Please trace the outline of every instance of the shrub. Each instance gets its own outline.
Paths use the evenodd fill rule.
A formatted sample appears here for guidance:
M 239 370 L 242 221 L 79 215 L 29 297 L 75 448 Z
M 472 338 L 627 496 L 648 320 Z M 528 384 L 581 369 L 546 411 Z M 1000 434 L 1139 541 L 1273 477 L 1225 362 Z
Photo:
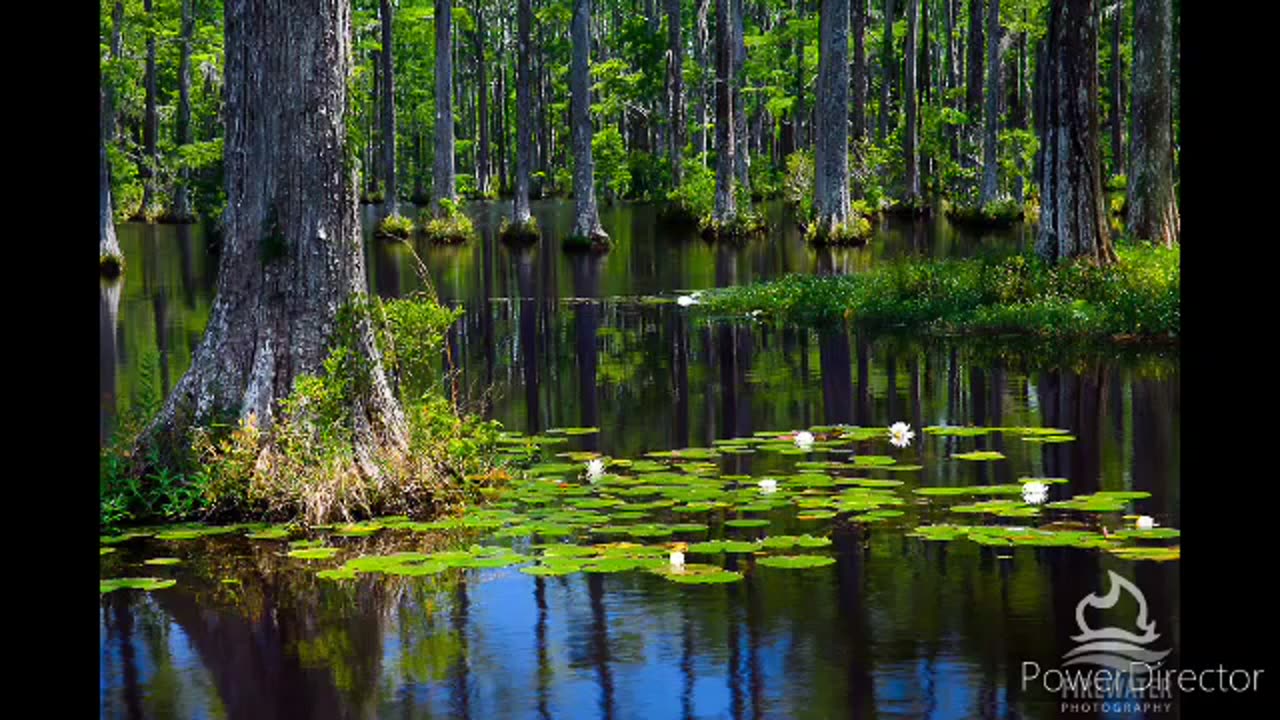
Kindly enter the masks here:
M 474 238 L 476 234 L 473 223 L 464 211 L 462 201 L 441 198 L 438 212 L 428 208 L 422 210 L 419 216 L 419 224 L 427 238 L 432 242 L 450 244 L 459 244 Z
M 630 190 L 631 176 L 626 149 L 621 134 L 616 127 L 610 126 L 593 135 L 592 142 L 592 155 L 595 177 L 595 191 L 598 196 L 610 199 L 617 199 L 627 196 Z
M 714 210 L 715 194 L 715 173 L 699 160 L 695 158 L 684 165 L 684 176 L 680 185 L 667 195 L 671 204 L 666 214 L 670 217 L 683 219 L 697 224 L 710 219 Z
M 812 216 L 815 181 L 815 167 L 812 151 L 800 150 L 788 155 L 786 159 L 786 173 L 783 185 L 783 198 L 790 205 L 796 209 L 798 218 L 803 222 L 807 222 Z
M 386 217 L 380 222 L 375 233 L 380 236 L 405 239 L 409 237 L 414 229 L 414 225 L 413 221 L 397 213 Z

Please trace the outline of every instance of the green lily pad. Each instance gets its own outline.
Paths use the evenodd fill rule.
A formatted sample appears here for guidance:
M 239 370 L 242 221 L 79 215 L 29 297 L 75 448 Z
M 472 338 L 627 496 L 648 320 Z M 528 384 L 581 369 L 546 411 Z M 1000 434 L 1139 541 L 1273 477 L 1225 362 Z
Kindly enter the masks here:
M 837 513 L 833 511 L 818 511 L 799 514 L 795 517 L 798 521 L 814 521 L 827 520 L 835 518 Z
M 599 432 L 599 427 L 568 427 L 566 428 L 554 428 L 546 430 L 547 434 L 554 435 L 562 434 L 569 436 L 573 436 L 595 434 Z
M 973 461 L 988 461 L 1001 460 L 1007 458 L 1004 454 L 997 451 L 974 451 L 963 453 L 957 453 L 950 455 L 954 459 Z
M 115 545 L 132 539 L 153 537 L 155 533 L 148 531 L 132 531 L 121 534 L 112 536 L 100 536 L 100 544 L 105 545 Z
M 345 568 L 337 568 L 335 569 L 329 569 L 316 572 L 316 576 L 321 579 L 337 581 L 348 580 L 355 580 L 358 574 L 353 570 Z
M 756 528 L 765 527 L 769 525 L 771 521 L 767 519 L 750 518 L 727 519 L 724 523 L 725 527 L 742 529 L 749 528 Z
M 964 537 L 968 534 L 969 527 L 956 525 L 944 524 L 921 526 L 916 528 L 912 533 L 908 533 L 908 535 L 935 541 L 949 541 Z
M 339 552 L 339 548 L 331 547 L 314 547 L 310 548 L 293 550 L 289 551 L 288 556 L 299 559 L 308 560 L 320 560 L 331 559 Z
M 334 532 L 335 536 L 346 537 L 363 537 L 371 535 L 382 530 L 383 526 L 377 523 L 355 523 L 338 527 Z
M 180 564 L 181 562 L 180 558 L 166 557 L 162 557 L 158 558 L 153 558 L 142 561 L 147 565 L 164 566 L 168 566 Z
M 805 548 L 818 548 L 832 546 L 832 539 L 825 537 L 815 537 L 807 534 L 796 536 L 783 535 L 766 537 L 762 543 L 763 547 L 772 550 L 786 550 L 794 547 Z
M 1170 547 L 1125 547 L 1111 548 L 1106 551 L 1121 559 L 1134 561 L 1143 560 L 1161 562 L 1180 560 L 1180 545 Z
M 1170 539 L 1179 538 L 1181 534 L 1179 530 L 1171 528 L 1154 528 L 1149 530 L 1129 529 L 1118 531 L 1113 534 L 1115 538 L 1124 539 L 1136 539 L 1147 540 Z
M 302 549 L 322 547 L 325 541 L 321 539 L 305 539 L 301 540 L 292 541 L 288 544 L 290 549 Z
M 100 595 L 122 589 L 135 589 L 147 591 L 153 591 L 173 587 L 177 581 L 173 579 L 149 578 L 116 578 L 100 580 Z
M 715 584 L 735 582 L 742 580 L 744 576 L 740 573 L 726 570 L 718 566 L 698 564 L 685 564 L 681 566 L 673 566 L 668 563 L 664 566 L 655 566 L 650 570 L 655 574 L 659 575 L 670 581 L 682 584 Z
M 804 569 L 822 567 L 835 564 L 835 558 L 817 555 L 781 555 L 779 556 L 769 556 L 757 558 L 756 563 L 766 567 L 789 569 Z
M 287 526 L 277 526 L 258 531 L 249 533 L 245 536 L 250 539 L 261 540 L 283 540 L 288 538 L 291 533 L 291 528 Z
M 762 546 L 758 543 L 745 541 L 721 540 L 688 544 L 687 552 L 707 554 L 730 553 L 750 553 L 760 550 Z
M 100 557 L 111 553 L 116 552 L 116 548 L 112 547 L 100 547 Z

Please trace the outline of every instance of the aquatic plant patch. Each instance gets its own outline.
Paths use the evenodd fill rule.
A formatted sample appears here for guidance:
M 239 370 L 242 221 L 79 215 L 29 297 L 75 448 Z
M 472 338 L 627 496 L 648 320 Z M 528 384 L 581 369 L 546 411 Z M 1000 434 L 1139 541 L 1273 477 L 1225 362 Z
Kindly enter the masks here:
M 794 570 L 799 569 L 809 569 L 829 566 L 835 564 L 835 558 L 817 555 L 780 555 L 760 557 L 755 560 L 757 564 L 765 567 Z
M 134 589 L 148 591 L 154 591 L 173 587 L 178 582 L 174 579 L 148 578 L 115 578 L 100 580 L 100 595 L 123 589 Z

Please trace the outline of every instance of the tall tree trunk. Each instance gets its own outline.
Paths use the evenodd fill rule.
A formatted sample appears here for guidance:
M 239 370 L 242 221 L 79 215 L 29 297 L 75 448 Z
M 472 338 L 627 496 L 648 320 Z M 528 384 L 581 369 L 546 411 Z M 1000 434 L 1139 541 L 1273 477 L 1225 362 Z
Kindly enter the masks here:
M 157 141 L 158 124 L 156 108 L 157 95 L 155 28 L 148 28 L 147 33 L 147 51 L 144 82 L 145 88 L 145 111 L 143 129 L 143 141 L 144 149 L 139 168 L 139 175 L 143 180 L 143 196 L 141 205 L 135 218 L 146 221 L 155 198 L 155 172 L 158 166 Z M 152 13 L 152 0 L 145 0 L 144 9 L 149 17 Z
M 736 201 L 733 190 L 735 145 L 732 104 L 732 46 L 733 34 L 730 10 L 732 0 L 716 0 L 716 151 L 717 157 L 714 220 L 721 224 L 732 222 L 736 217 Z
M 808 115 L 805 104 L 807 88 L 804 72 L 805 66 L 805 43 L 798 38 L 795 45 L 794 88 L 796 100 L 793 116 L 796 149 L 800 150 L 808 146 L 807 127 L 806 119 Z M 804 9 L 804 0 L 794 0 L 793 9 L 797 18 L 801 15 Z
M 1134 237 L 1152 241 L 1168 247 L 1180 238 L 1180 219 L 1173 183 L 1172 105 L 1171 90 L 1172 38 L 1171 0 L 1137 0 L 1135 8 L 1131 155 L 1128 191 L 1127 230 Z
M 425 195 L 424 168 L 426 164 L 422 148 L 422 131 L 416 119 L 414 122 L 414 180 L 413 203 L 421 203 Z
M 684 109 L 683 58 L 682 19 L 682 0 L 665 0 L 668 25 L 667 111 L 670 128 L 668 134 L 669 145 L 668 152 L 671 165 L 673 185 L 678 186 L 682 179 L 682 157 L 685 140 L 686 123 Z
M 498 111 L 496 130 L 498 147 L 499 194 L 506 194 L 509 190 L 508 163 L 507 114 L 507 67 L 500 51 L 496 62 L 499 70 L 495 92 Z M 505 47 L 506 43 L 504 31 L 504 40 L 500 47 Z
M 475 10 L 477 29 L 475 33 L 477 80 L 479 140 L 477 166 L 477 188 L 482 195 L 488 193 L 490 182 L 490 147 L 488 101 L 488 85 L 484 50 L 486 34 L 483 8 L 477 3 Z
M 594 168 L 592 154 L 592 141 L 593 131 L 590 114 L 591 99 L 588 72 L 590 45 L 589 25 L 591 10 L 590 0 L 574 0 L 571 30 L 572 53 L 570 74 L 571 96 L 571 125 L 574 160 L 573 176 L 575 208 L 574 236 L 596 242 L 609 240 L 600 223 L 594 189 Z
M 907 0 L 907 34 L 905 41 L 906 86 L 903 94 L 905 103 L 905 124 L 903 146 L 905 170 L 905 202 L 914 207 L 921 195 L 918 163 L 917 140 L 917 84 L 916 51 L 918 24 L 919 0 Z
M 1112 175 L 1120 175 L 1125 173 L 1125 164 L 1123 140 L 1124 94 L 1122 86 L 1123 60 L 1121 48 L 1125 2 L 1118 2 L 1112 16 L 1111 55 L 1111 114 L 1110 119 L 1111 131 Z
M 227 209 L 215 298 L 207 327 L 189 368 L 139 442 L 134 457 L 145 463 L 152 448 L 159 451 L 161 464 L 171 464 L 190 447 L 192 429 L 231 417 L 254 418 L 264 431 L 271 429 L 276 402 L 289 395 L 299 374 L 321 372 L 335 333 L 339 309 L 367 289 L 353 173 L 345 168 L 347 85 L 351 72 L 351 4 L 345 0 L 309 0 L 301 6 L 225 0 L 226 179 Z M 349 406 L 356 465 L 367 477 L 380 477 L 374 458 L 382 449 L 403 454 L 408 445 L 404 415 L 385 377 L 367 318 L 356 323 L 355 349 L 367 369 Z
M 368 202 L 373 202 L 379 186 L 379 158 L 377 140 L 379 132 L 380 105 L 379 100 L 381 91 L 380 68 L 381 63 L 379 51 L 375 50 L 371 52 L 372 75 L 371 96 L 369 111 L 368 141 L 366 147 L 366 152 L 368 163 L 365 170 L 366 195 Z
M 882 41 L 881 64 L 881 86 L 877 142 L 883 143 L 890 132 L 888 125 L 889 120 L 892 116 L 889 110 L 890 104 L 890 88 L 897 73 L 895 69 L 892 26 L 894 13 L 894 0 L 885 0 L 884 29 Z
M 1104 210 L 1099 146 L 1097 48 L 1098 33 L 1093 0 L 1063 0 L 1051 5 L 1045 57 L 1043 97 L 1044 113 L 1037 117 L 1042 151 L 1040 182 L 1042 197 L 1042 207 L 1036 252 L 1049 263 L 1078 257 L 1091 258 L 1103 264 L 1115 261 Z
M 1025 130 L 1027 126 L 1026 98 L 1024 91 L 1026 67 L 1026 45 L 1027 33 L 1024 31 L 1017 34 L 1017 42 L 1016 75 L 1011 116 L 1011 123 L 1017 130 Z M 1018 205 L 1022 205 L 1024 201 L 1024 170 L 1021 152 L 1016 152 L 1015 157 L 1015 166 L 1017 170 L 1014 187 L 1014 198 Z M 1027 11 L 1023 10 L 1025 20 Z
M 113 7 L 112 16 L 112 32 L 110 44 L 110 57 L 114 62 L 121 59 L 123 51 L 123 39 L 122 32 L 124 20 L 124 4 L 122 0 L 116 0 Z M 109 123 L 107 142 L 115 142 L 118 131 L 118 123 L 116 101 L 116 94 L 114 85 L 108 83 L 106 92 L 105 105 L 102 112 L 109 119 Z
M 851 11 L 852 26 L 851 30 L 854 40 L 852 79 L 852 136 L 855 141 L 863 138 L 866 133 L 867 72 L 865 48 L 865 37 L 867 14 L 867 0 L 852 0 Z
M 111 198 L 109 165 L 106 148 L 115 121 L 110 114 L 103 111 L 100 115 L 100 154 L 99 158 L 100 172 L 100 264 L 107 273 L 116 271 L 109 266 L 115 264 L 118 270 L 119 260 L 122 256 L 118 243 L 115 229 Z M 105 106 L 105 93 L 100 93 L 100 107 Z
M 393 37 L 392 30 L 393 18 L 391 0 L 380 0 L 380 13 L 382 46 L 381 59 L 381 73 L 383 82 L 381 111 L 382 115 L 382 160 L 385 184 L 382 210 L 383 218 L 398 214 L 398 188 L 396 172 L 396 144 L 397 138 L 396 127 Z
M 814 207 L 819 234 L 830 234 L 849 221 L 850 210 L 848 154 L 848 52 L 849 0 L 821 0 L 819 23 L 819 63 L 816 92 L 817 104 L 816 122 L 815 185 Z
M 968 59 L 967 69 L 966 110 L 970 128 L 976 127 L 981 114 L 984 97 L 983 58 L 984 44 L 983 21 L 983 0 L 969 0 L 969 32 L 967 45 Z
M 441 199 L 456 200 L 454 153 L 454 136 L 452 65 L 452 0 L 435 0 L 435 37 L 436 45 L 435 90 L 435 149 L 433 173 L 433 205 L 438 211 Z
M 517 15 L 518 32 L 517 43 L 517 72 L 516 85 L 517 105 L 516 128 L 516 173 L 512 223 L 518 226 L 526 225 L 531 217 L 529 202 L 529 187 L 531 167 L 532 122 L 530 76 L 530 29 L 533 15 L 531 0 L 518 0 Z
M 700 81 L 695 89 L 696 114 L 697 126 L 694 142 L 695 152 L 703 156 L 703 163 L 705 164 L 705 154 L 708 150 L 707 133 L 707 115 L 706 111 L 707 101 L 707 81 L 706 83 L 707 55 L 709 40 L 708 15 L 711 0 L 697 0 L 695 51 L 695 63 L 702 72 Z
M 748 141 L 747 115 L 742 90 L 745 74 L 743 70 L 746 59 L 742 0 L 732 0 L 733 28 L 733 61 L 732 70 L 734 138 L 735 142 L 735 173 L 738 183 L 744 188 L 749 188 L 749 175 L 750 155 Z
M 999 0 L 987 0 L 987 37 L 988 51 L 987 60 L 988 68 L 984 124 L 983 157 L 984 170 L 980 201 L 983 206 L 996 199 L 998 192 L 998 175 L 997 146 L 1001 60 L 1000 51 Z
M 191 42 L 194 26 L 191 4 L 193 0 L 182 0 L 181 9 L 179 79 L 179 101 L 176 131 L 176 144 L 180 147 L 192 143 L 190 90 L 191 80 Z M 176 221 L 185 222 L 191 219 L 188 185 L 189 171 L 184 167 L 180 172 L 176 188 L 171 216 Z

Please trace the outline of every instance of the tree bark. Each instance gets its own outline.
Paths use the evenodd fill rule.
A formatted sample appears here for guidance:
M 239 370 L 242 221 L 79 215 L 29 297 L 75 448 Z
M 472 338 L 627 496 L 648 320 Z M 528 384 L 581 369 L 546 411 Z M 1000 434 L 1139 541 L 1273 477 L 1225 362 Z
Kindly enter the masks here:
M 177 117 L 176 142 L 179 147 L 192 143 L 191 124 L 191 107 L 190 96 L 191 74 L 190 70 L 191 42 L 194 26 L 191 4 L 193 0 L 182 0 L 181 9 L 179 80 L 179 103 Z M 180 172 L 176 188 L 171 216 L 175 221 L 184 222 L 191 220 L 191 212 L 188 187 L 189 171 L 184 167 Z
M 334 337 L 339 309 L 367 289 L 356 203 L 355 173 L 345 168 L 347 85 L 351 72 L 351 4 L 345 0 L 308 0 L 303 6 L 227 0 L 225 4 L 226 180 L 227 207 L 215 298 L 206 331 L 186 372 L 140 440 L 133 456 L 146 465 L 154 448 L 162 465 L 176 465 L 190 446 L 192 429 L 233 418 L 256 418 L 259 427 L 269 431 L 277 401 L 289 395 L 299 374 L 320 372 Z M 357 323 L 353 350 L 367 361 L 368 373 L 352 396 L 350 419 L 357 468 L 369 477 L 379 477 L 373 458 L 380 449 L 407 450 L 406 421 L 385 377 L 367 318 Z
M 885 0 L 884 31 L 882 41 L 881 64 L 881 82 L 880 105 L 878 113 L 878 130 L 877 141 L 883 143 L 890 132 L 888 128 L 888 121 L 892 115 L 889 110 L 890 104 L 890 88 L 897 74 L 894 68 L 893 38 L 892 27 L 894 12 L 894 0 Z
M 1040 180 L 1042 207 L 1037 243 L 1037 253 L 1049 263 L 1079 257 L 1090 258 L 1103 265 L 1115 261 L 1104 210 L 1098 120 L 1097 26 L 1093 0 L 1063 0 L 1051 5 L 1045 57 L 1043 97 L 1044 111 L 1038 118 L 1042 152 Z
M 983 21 L 983 0 L 969 0 L 969 37 L 967 45 L 968 57 L 968 82 L 966 90 L 966 112 L 971 127 L 976 126 L 982 111 L 982 105 L 984 98 L 983 58 L 984 44 Z
M 980 200 L 983 206 L 996 199 L 998 192 L 998 162 L 997 158 L 998 110 L 1001 66 L 1000 51 L 999 0 L 988 0 L 987 22 L 988 68 L 984 125 L 983 156 L 984 169 Z
M 735 142 L 735 173 L 738 183 L 745 188 L 749 188 L 749 176 L 750 154 L 748 142 L 748 134 L 746 108 L 742 92 L 746 55 L 744 35 L 742 0 L 732 0 L 733 28 L 733 63 L 732 70 L 734 138 Z
M 391 0 L 380 0 L 380 13 L 382 44 L 381 60 L 382 90 L 382 160 L 385 185 L 382 212 L 384 218 L 398 214 L 398 187 L 396 169 L 396 125 L 393 38 L 392 29 L 393 20 Z
M 478 133 L 479 139 L 477 164 L 477 188 L 482 195 L 488 192 L 490 183 L 490 147 L 488 97 L 489 93 L 484 50 L 485 30 L 484 11 L 478 2 L 475 7 L 477 29 L 474 34 L 476 55 L 478 108 Z
M 683 70 L 682 11 L 682 0 L 665 0 L 668 24 L 668 42 L 667 105 L 670 128 L 668 134 L 669 146 L 668 151 L 671 165 L 673 186 L 679 186 L 682 179 L 682 156 L 685 143 L 685 126 Z
M 732 222 L 736 216 L 736 200 L 733 192 L 735 143 L 732 104 L 732 47 L 733 33 L 730 12 L 731 0 L 716 0 L 716 151 L 717 157 L 714 220 L 721 224 Z
M 530 31 L 532 19 L 532 0 L 518 0 L 517 16 L 518 32 L 517 74 L 516 161 L 516 174 L 512 221 L 516 225 L 526 225 L 531 217 L 529 202 L 529 190 L 531 163 L 532 127 L 530 73 Z
M 500 49 L 497 59 L 497 65 L 499 69 L 495 91 L 495 101 L 497 108 L 496 130 L 498 149 L 498 170 L 499 194 L 502 195 L 509 191 L 508 161 L 507 114 L 507 68 Z M 503 41 L 499 48 L 505 49 L 506 45 L 505 31 Z
M 850 0 L 821 0 L 819 23 L 819 63 L 816 92 L 817 96 L 814 210 L 820 234 L 829 233 L 848 222 L 850 210 L 848 154 L 848 37 Z
M 867 72 L 865 48 L 865 36 L 867 13 L 867 0 L 852 0 L 851 10 L 852 18 L 852 31 L 854 42 L 852 80 L 852 136 L 855 141 L 863 138 L 866 133 Z
M 697 128 L 694 141 L 695 151 L 702 156 L 705 165 L 705 154 L 708 150 L 707 133 L 707 118 L 706 107 L 707 83 L 705 79 L 707 66 L 707 53 L 709 41 L 708 14 L 711 0 L 697 0 L 695 51 L 695 63 L 702 71 L 700 81 L 695 89 L 695 93 Z
M 589 25 L 591 10 L 590 0 L 574 0 L 571 30 L 572 53 L 570 74 L 571 96 L 571 125 L 574 160 L 573 174 L 575 210 L 574 236 L 596 242 L 609 240 L 600 223 L 594 189 L 594 170 L 592 154 L 592 141 L 593 131 L 590 114 L 591 99 L 588 72 L 590 45 Z
M 155 198 L 155 171 L 158 165 L 157 142 L 158 123 L 156 108 L 157 99 L 156 58 L 155 29 L 149 29 L 146 45 L 147 49 L 144 84 L 145 88 L 145 110 L 143 130 L 143 140 L 144 150 L 139 169 L 139 175 L 143 181 L 143 197 L 136 218 L 145 221 Z M 145 0 L 144 8 L 149 17 L 152 13 L 152 0 Z
M 110 44 L 110 58 L 116 62 L 121 58 L 123 50 L 123 40 L 122 33 L 124 18 L 124 4 L 122 0 L 117 0 L 113 6 L 112 19 L 112 32 Z M 116 115 L 116 94 L 114 85 L 108 83 L 106 91 L 105 106 L 102 112 L 109 120 L 107 143 L 114 142 L 118 131 L 118 119 Z
M 1172 35 L 1171 0 L 1137 0 L 1135 8 L 1131 155 L 1128 188 L 1127 227 L 1132 236 L 1170 247 L 1180 238 L 1180 219 L 1173 182 L 1172 100 L 1171 95 Z
M 919 200 L 921 194 L 918 161 L 917 142 L 917 75 L 916 60 L 919 0 L 907 0 L 907 35 L 905 40 L 906 86 L 903 94 L 905 103 L 905 124 L 903 146 L 905 170 L 905 202 L 913 207 Z
M 436 54 L 435 81 L 435 150 L 433 172 L 433 205 L 438 212 L 441 200 L 447 199 L 453 201 L 457 199 L 455 180 L 454 151 L 454 137 L 452 65 L 452 0 L 434 0 Z
M 100 154 L 99 158 L 100 172 L 100 263 L 103 258 L 122 258 L 115 230 L 110 188 L 110 176 L 106 145 L 110 138 L 115 119 L 109 114 L 102 111 L 100 118 Z M 105 104 L 105 93 L 100 93 L 100 107 Z
M 1124 94 L 1122 87 L 1123 61 L 1121 50 L 1125 2 L 1118 2 L 1112 20 L 1111 55 L 1111 114 L 1110 119 L 1111 131 L 1112 175 L 1120 175 L 1125 173 L 1125 164 L 1123 140 Z

